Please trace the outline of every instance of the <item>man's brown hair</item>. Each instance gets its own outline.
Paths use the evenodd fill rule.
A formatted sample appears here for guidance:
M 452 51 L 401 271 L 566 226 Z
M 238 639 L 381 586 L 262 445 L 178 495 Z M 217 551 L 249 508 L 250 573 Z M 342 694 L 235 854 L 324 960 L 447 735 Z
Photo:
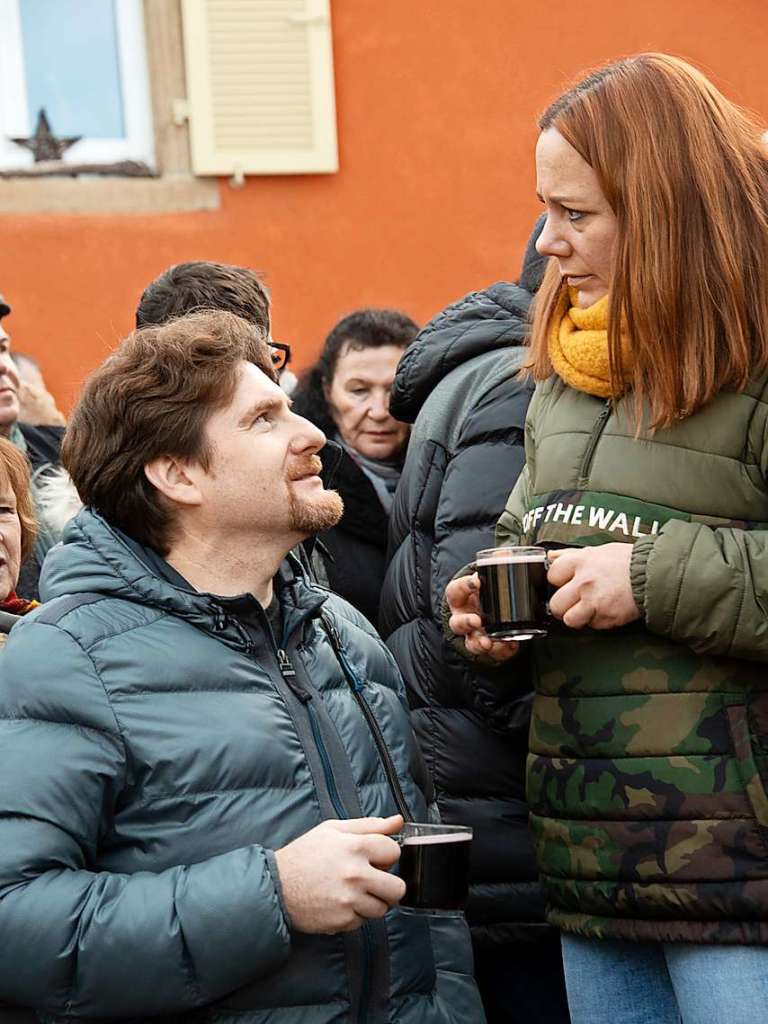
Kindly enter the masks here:
M 35 516 L 33 500 L 30 491 L 30 472 L 27 460 L 23 453 L 5 438 L 0 437 L 0 478 L 6 474 L 16 500 L 17 512 L 21 527 L 21 559 L 22 563 L 31 554 L 38 529 Z
M 172 266 L 147 286 L 142 295 L 136 313 L 136 327 L 159 326 L 174 318 L 193 312 L 209 309 L 223 310 L 239 316 L 268 334 L 270 330 L 270 294 L 258 273 L 246 267 L 207 261 L 190 261 Z
M 238 383 L 238 366 L 243 360 L 255 364 L 271 381 L 276 379 L 264 333 L 231 313 L 212 311 L 187 315 L 158 327 L 146 327 L 132 333 L 106 362 L 87 379 L 68 425 L 62 448 L 62 461 L 71 476 L 84 503 L 134 539 L 167 555 L 174 518 L 173 509 L 148 480 L 143 467 L 150 461 L 164 455 L 194 460 L 207 470 L 212 453 L 204 429 L 209 416 L 230 403 Z
M 646 53 L 607 65 L 589 75 L 553 103 L 539 120 L 540 130 L 555 128 L 594 170 L 617 220 L 617 244 L 609 299 L 608 338 L 612 383 L 621 383 L 621 332 L 623 323 L 632 346 L 635 407 L 639 424 L 643 399 L 647 402 L 651 425 L 658 426 L 688 416 L 725 389 L 743 390 L 751 376 L 768 368 L 768 158 L 759 126 L 743 111 L 726 99 L 702 73 L 682 60 L 664 54 Z M 548 351 L 552 322 L 567 287 L 558 272 L 556 260 L 550 260 L 536 304 L 529 365 L 538 380 L 552 374 Z

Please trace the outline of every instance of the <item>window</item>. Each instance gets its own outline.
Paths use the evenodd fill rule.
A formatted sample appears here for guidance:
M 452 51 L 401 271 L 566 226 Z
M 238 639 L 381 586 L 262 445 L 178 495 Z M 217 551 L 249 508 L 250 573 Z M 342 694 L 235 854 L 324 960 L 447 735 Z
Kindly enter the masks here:
M 11 141 L 15 138 L 33 139 L 39 126 L 40 111 L 44 111 L 54 139 L 62 140 L 61 162 L 69 166 L 113 164 L 128 160 L 144 165 L 148 174 L 154 162 L 151 108 L 144 37 L 143 6 L 141 0 L 79 0 L 75 3 L 62 3 L 58 0 L 0 0 L 0 167 L 7 169 L 32 167 L 37 160 L 32 151 Z
M 150 213 L 217 209 L 221 203 L 217 175 L 233 176 L 235 183 L 246 174 L 325 173 L 338 169 L 329 0 L 0 0 L 0 213 Z M 44 109 L 55 141 L 62 148 L 61 159 L 35 163 L 33 148 L 40 110 Z M 27 148 L 13 143 L 13 138 L 27 139 Z

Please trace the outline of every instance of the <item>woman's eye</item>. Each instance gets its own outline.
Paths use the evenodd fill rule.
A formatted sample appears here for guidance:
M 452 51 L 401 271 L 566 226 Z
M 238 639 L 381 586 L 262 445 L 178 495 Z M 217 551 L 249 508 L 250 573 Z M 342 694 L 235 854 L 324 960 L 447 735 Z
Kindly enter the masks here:
M 271 422 L 269 418 L 265 413 L 253 419 L 251 426 L 259 426 L 270 425 Z
M 583 211 L 579 211 L 563 207 L 564 210 L 568 219 L 573 222 L 581 219 L 585 215 Z
M 357 388 L 351 388 L 350 393 L 358 397 L 362 397 L 368 393 L 368 388 L 359 387 Z
M 9 506 L 0 506 L 0 516 L 9 516 L 15 515 L 15 509 Z

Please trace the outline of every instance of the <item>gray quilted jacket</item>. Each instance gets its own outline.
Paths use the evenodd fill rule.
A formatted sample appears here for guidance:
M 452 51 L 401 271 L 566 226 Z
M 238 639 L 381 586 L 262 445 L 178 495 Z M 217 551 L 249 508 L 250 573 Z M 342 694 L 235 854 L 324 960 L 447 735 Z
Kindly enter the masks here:
M 283 909 L 273 851 L 330 817 L 386 815 L 397 812 L 394 789 L 417 819 L 429 812 L 408 765 L 414 750 L 401 679 L 391 656 L 367 623 L 342 600 L 307 582 L 296 563 L 286 562 L 278 580 L 284 635 L 274 639 L 268 621 L 251 597 L 224 599 L 174 586 L 98 516 L 85 509 L 65 530 L 64 544 L 48 555 L 42 585 L 46 604 L 16 625 L 0 658 L 0 1001 L 36 1007 L 45 1021 L 92 1019 L 207 1021 L 223 1024 L 327 1024 L 350 1021 L 378 1024 L 484 1021 L 474 982 L 466 925 L 461 914 L 424 915 L 398 910 L 347 935 L 312 936 L 292 931 Z

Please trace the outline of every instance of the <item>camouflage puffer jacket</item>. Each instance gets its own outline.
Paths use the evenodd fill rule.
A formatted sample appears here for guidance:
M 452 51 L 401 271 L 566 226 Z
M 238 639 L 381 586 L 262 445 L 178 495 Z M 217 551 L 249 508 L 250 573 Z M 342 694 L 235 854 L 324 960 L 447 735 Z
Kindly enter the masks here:
M 704 409 L 669 428 L 636 436 L 629 415 L 632 398 L 612 404 L 572 389 L 554 377 L 539 387 L 528 412 L 526 465 L 497 528 L 497 542 L 581 546 L 620 541 L 634 544 L 630 579 L 644 619 L 616 631 L 570 631 L 563 627 L 535 645 L 536 689 L 528 770 L 528 796 L 550 920 L 566 931 L 592 937 L 704 943 L 768 943 L 768 441 L 768 378 L 762 377 L 740 394 L 724 393 Z

